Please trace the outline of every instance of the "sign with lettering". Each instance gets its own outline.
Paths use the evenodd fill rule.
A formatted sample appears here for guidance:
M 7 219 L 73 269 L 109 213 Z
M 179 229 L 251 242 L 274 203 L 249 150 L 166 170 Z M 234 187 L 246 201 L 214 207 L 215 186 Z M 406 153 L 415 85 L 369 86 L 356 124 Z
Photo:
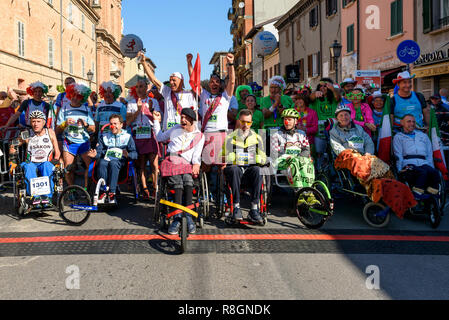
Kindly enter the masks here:
M 374 84 L 376 88 L 381 88 L 381 71 L 379 70 L 356 70 L 355 75 L 355 79 L 359 85 L 361 85 L 366 88 L 370 87 L 373 83 Z
M 430 53 L 422 54 L 419 58 L 414 64 L 415 66 L 431 64 L 445 61 L 449 60 L 449 48 L 446 50 L 438 50 Z

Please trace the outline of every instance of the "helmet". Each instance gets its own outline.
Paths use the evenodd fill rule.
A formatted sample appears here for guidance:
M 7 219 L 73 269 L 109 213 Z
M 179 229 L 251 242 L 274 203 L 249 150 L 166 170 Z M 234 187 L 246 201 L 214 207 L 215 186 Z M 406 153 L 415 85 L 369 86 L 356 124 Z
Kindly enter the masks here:
M 351 111 L 350 107 L 346 106 L 344 103 L 340 103 L 337 107 L 335 112 L 335 116 L 337 116 L 340 112 L 345 111 L 349 112 L 351 115 Z
M 283 118 L 287 117 L 296 118 L 300 118 L 300 114 L 295 109 L 291 108 L 289 109 L 285 109 L 282 114 L 281 117 Z
M 42 111 L 37 110 L 33 111 L 29 116 L 29 119 L 41 119 L 46 120 L 46 116 L 45 115 Z

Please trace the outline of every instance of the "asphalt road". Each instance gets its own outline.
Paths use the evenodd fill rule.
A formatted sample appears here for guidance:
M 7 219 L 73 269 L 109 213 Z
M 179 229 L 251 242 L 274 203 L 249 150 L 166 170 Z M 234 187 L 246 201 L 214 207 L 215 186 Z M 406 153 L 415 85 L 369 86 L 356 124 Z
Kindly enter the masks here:
M 287 213 L 288 195 L 278 194 L 274 197 L 268 225 L 264 227 L 229 228 L 221 221 L 207 222 L 205 228 L 189 240 L 189 252 L 180 256 L 178 242 L 160 232 L 151 220 L 152 208 L 150 204 L 133 205 L 125 199 L 118 211 L 94 213 L 84 226 L 77 228 L 67 226 L 54 211 L 41 217 L 34 216 L 18 221 L 14 214 L 11 199 L 6 192 L 1 199 L 0 234 L 0 299 L 246 299 L 448 299 L 449 276 L 445 269 L 449 262 L 449 221 L 444 218 L 439 230 L 432 230 L 426 219 L 409 219 L 403 220 L 393 217 L 388 227 L 381 230 L 372 229 L 364 222 L 359 203 L 341 198 L 336 204 L 336 213 L 320 231 L 311 231 L 304 228 L 296 217 Z

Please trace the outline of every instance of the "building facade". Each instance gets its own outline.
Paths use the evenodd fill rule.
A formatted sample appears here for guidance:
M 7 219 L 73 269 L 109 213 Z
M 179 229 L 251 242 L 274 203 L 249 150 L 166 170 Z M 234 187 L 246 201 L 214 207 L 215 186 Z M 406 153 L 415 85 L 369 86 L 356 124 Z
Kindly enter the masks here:
M 427 99 L 442 88 L 449 88 L 449 1 L 420 0 L 416 2 L 416 40 L 421 48 L 421 57 L 415 62 L 413 71 L 416 75 L 416 87 L 418 91 L 423 92 Z
M 98 68 L 96 73 L 99 83 L 106 81 L 111 81 L 125 88 L 124 70 L 125 64 L 124 58 L 120 50 L 120 42 L 122 37 L 123 25 L 121 15 L 122 5 L 121 7 L 122 0 L 91 0 L 93 9 L 101 17 L 96 31 L 97 41 L 97 62 Z
M 227 59 L 226 59 L 228 52 L 215 52 L 212 57 L 209 63 L 210 65 L 214 65 L 213 73 L 219 75 L 221 79 L 225 79 L 227 76 Z
M 341 42 L 340 19 L 340 10 L 338 6 L 339 0 L 301 0 L 292 8 L 287 13 L 283 15 L 275 25 L 279 32 L 279 48 L 280 70 L 281 75 L 285 76 L 285 69 L 287 65 L 296 64 L 300 66 L 300 83 L 294 85 L 307 84 L 316 87 L 321 77 L 329 77 L 335 80 L 335 66 L 333 60 L 330 56 L 330 47 L 336 40 Z
M 398 73 L 404 70 L 407 66 L 399 60 L 396 53 L 398 45 L 405 40 L 414 40 L 415 11 L 412 0 L 391 0 L 374 2 L 369 0 L 341 0 L 341 9 L 342 59 L 342 77 L 354 77 L 355 70 L 380 70 L 382 77 L 382 86 L 385 91 L 394 87 L 392 81 Z
M 0 38 L 4 41 L 0 41 L 0 90 L 5 90 L 7 86 L 13 88 L 20 94 L 25 94 L 26 86 L 35 81 L 41 81 L 49 86 L 49 96 L 55 96 L 57 92 L 56 87 L 63 83 L 63 79 L 68 76 L 72 76 L 79 82 L 89 83 L 87 76 L 90 69 L 93 73 L 96 69 L 96 25 L 101 17 L 93 10 L 89 2 L 85 0 L 36 0 L 34 1 L 0 1 L 0 11 L 11 13 L 3 16 L 0 32 Z M 93 88 L 97 83 L 95 75 L 92 81 Z
M 124 85 L 125 96 L 128 95 L 129 89 L 136 85 L 138 80 L 146 78 L 149 83 L 149 80 L 144 71 L 142 64 L 137 63 L 136 59 L 131 59 L 125 56 L 124 61 L 125 63 L 124 67 L 124 71 L 125 87 Z M 146 62 L 152 72 L 154 73 L 157 67 L 151 59 L 147 57 Z

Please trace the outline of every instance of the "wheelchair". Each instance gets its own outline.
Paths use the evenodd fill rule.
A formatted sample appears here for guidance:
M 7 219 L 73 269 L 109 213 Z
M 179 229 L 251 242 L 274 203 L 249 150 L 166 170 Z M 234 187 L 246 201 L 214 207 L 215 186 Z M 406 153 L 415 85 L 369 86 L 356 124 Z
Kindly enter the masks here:
M 29 181 L 30 185 L 34 185 L 35 193 L 28 196 L 25 179 L 25 172 L 19 164 L 12 173 L 12 179 L 14 199 L 14 208 L 19 219 L 24 218 L 33 212 L 41 212 L 53 210 L 59 211 L 59 215 L 68 225 L 75 226 L 81 226 L 89 219 L 92 208 L 91 196 L 82 188 L 76 185 L 64 187 L 63 183 L 65 174 L 69 171 L 58 162 L 53 161 L 52 163 L 55 167 L 53 174 L 54 190 L 52 199 L 50 199 L 50 203 L 43 205 L 41 201 L 35 201 L 33 197 L 48 194 L 49 187 L 49 179 L 43 181 L 43 177 L 37 178 L 39 181 Z M 19 153 L 10 156 L 18 163 L 19 163 Z M 12 142 L 12 146 L 18 146 L 19 142 L 16 140 Z M 42 187 L 46 187 L 46 191 L 40 192 Z
M 289 177 L 285 171 L 276 170 L 273 168 L 275 172 L 274 177 L 274 185 L 281 189 L 293 190 L 294 194 L 294 210 L 301 223 L 310 229 L 319 229 L 333 216 L 334 212 L 334 199 L 333 199 L 326 183 L 328 180 L 322 181 L 317 179 L 312 183 L 311 187 L 294 188 L 288 183 Z
M 233 217 L 234 205 L 231 187 L 227 182 L 223 172 L 219 172 L 217 177 L 218 183 L 217 181 L 216 204 L 216 209 L 214 217 L 219 220 L 225 217 L 225 223 L 230 226 L 241 225 L 257 225 L 254 222 L 247 219 L 240 221 L 236 221 Z M 262 167 L 262 186 L 261 188 L 259 209 L 263 220 L 262 226 L 266 225 L 268 221 L 269 209 L 269 197 L 270 175 L 268 166 Z M 245 190 L 249 187 L 242 180 L 241 191 L 242 195 L 250 196 L 249 192 Z

